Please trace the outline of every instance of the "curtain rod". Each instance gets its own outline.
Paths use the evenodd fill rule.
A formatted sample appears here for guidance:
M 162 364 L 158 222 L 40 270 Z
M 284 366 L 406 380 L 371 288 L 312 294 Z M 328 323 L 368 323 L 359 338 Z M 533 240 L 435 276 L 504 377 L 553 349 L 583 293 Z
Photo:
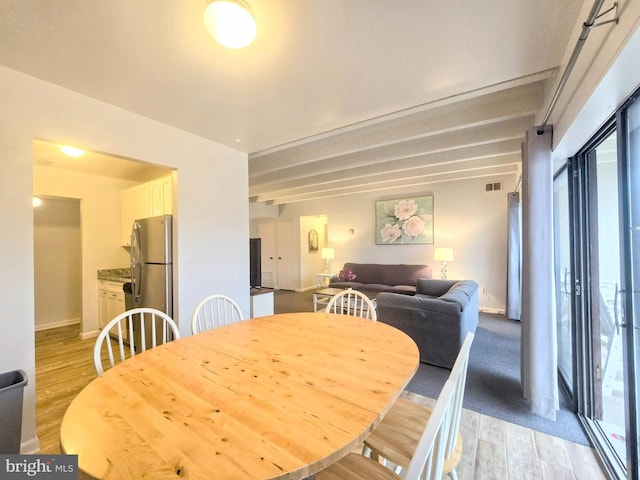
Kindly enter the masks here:
M 581 35 L 580 35 L 553 97 L 548 108 L 541 125 L 537 128 L 537 135 L 542 135 L 559 98 L 562 92 L 591 29 L 592 28 L 610 23 L 618 24 L 618 4 L 616 1 L 612 7 L 600 14 L 598 13 L 602 7 L 604 0 L 595 0 L 590 13 L 587 19 L 583 24 Z M 615 19 L 604 21 L 599 23 L 595 23 L 596 20 L 615 9 Z

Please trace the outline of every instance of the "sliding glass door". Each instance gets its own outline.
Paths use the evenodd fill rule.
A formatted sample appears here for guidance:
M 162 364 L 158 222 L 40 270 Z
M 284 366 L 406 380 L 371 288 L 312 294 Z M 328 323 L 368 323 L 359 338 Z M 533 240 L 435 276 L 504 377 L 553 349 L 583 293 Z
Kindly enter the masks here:
M 605 465 L 614 478 L 638 480 L 639 441 L 638 400 L 638 377 L 640 361 L 640 152 L 640 103 L 631 99 L 602 129 L 554 178 L 555 261 L 559 373 L 573 398 L 580 417 Z
M 617 122 L 625 126 L 625 133 L 619 145 L 621 150 L 620 185 L 622 207 L 621 254 L 623 268 L 619 298 L 615 305 L 615 319 L 622 333 L 624 363 L 625 367 L 623 380 L 627 390 L 624 408 L 627 420 L 626 443 L 628 478 L 639 479 L 640 475 L 638 464 L 640 460 L 640 424 L 638 416 L 639 399 L 640 347 L 640 99 L 636 98 L 627 109 L 620 110 Z
M 616 318 L 620 296 L 622 261 L 620 253 L 620 217 L 618 183 L 617 133 L 613 130 L 598 145 L 586 155 L 587 190 L 588 260 L 588 285 L 587 294 L 589 318 L 585 319 L 590 336 L 589 362 L 591 367 L 589 374 L 591 398 L 590 418 L 596 422 L 603 439 L 622 464 L 626 465 L 626 420 L 624 404 L 626 389 L 624 378 L 623 345 L 623 332 Z

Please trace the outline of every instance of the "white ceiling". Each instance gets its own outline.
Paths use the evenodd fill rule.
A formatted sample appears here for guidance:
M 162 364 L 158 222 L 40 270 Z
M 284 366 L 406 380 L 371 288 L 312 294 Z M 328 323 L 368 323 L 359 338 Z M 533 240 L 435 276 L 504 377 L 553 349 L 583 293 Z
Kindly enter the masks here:
M 421 0 L 249 0 L 259 27 L 256 42 L 244 50 L 227 50 L 209 37 L 201 19 L 205 0 L 0 0 L 0 64 L 249 153 L 249 186 L 251 199 L 277 204 L 356 192 L 425 185 L 436 181 L 517 171 L 524 131 L 540 119 L 549 82 L 555 79 L 564 53 L 577 41 L 570 34 L 578 22 L 583 0 L 452 0 L 436 2 Z

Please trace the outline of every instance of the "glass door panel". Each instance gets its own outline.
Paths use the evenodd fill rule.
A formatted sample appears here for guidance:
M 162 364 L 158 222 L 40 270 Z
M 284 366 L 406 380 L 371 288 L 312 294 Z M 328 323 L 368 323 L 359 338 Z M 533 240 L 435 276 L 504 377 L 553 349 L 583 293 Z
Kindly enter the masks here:
M 621 184 L 624 221 L 622 233 L 622 264 L 626 266 L 622 278 L 621 297 L 619 308 L 616 312 L 618 321 L 624 334 L 625 383 L 627 390 L 625 410 L 628 419 L 627 430 L 627 478 L 636 479 L 640 477 L 638 466 L 640 458 L 638 409 L 639 409 L 638 391 L 640 360 L 640 191 L 640 102 L 636 99 L 622 116 L 626 117 L 627 137 L 623 143 L 626 163 Z
M 604 437 L 619 459 L 621 463 L 626 464 L 626 440 L 624 364 L 623 359 L 623 334 L 617 314 L 620 297 L 621 262 L 619 233 L 620 229 L 618 182 L 617 141 L 616 132 L 612 132 L 588 157 L 589 167 L 589 218 L 590 284 L 589 288 L 591 309 L 592 371 L 593 404 L 592 419 L 597 421 Z
M 571 267 L 569 199 L 567 168 L 554 178 L 554 265 L 555 283 L 558 354 L 558 366 L 560 374 L 569 392 L 573 396 L 573 355 L 572 340 L 573 336 L 572 329 L 572 290 Z

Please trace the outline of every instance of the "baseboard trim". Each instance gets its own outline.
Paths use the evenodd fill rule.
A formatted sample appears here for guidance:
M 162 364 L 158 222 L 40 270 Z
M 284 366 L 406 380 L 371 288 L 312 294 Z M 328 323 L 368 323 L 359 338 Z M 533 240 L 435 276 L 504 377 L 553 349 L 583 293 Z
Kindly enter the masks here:
M 37 326 L 35 327 L 35 331 L 40 331 L 66 326 L 82 323 L 80 318 L 72 318 L 74 319 L 69 319 Z
M 491 308 L 484 307 L 480 307 L 478 312 L 484 313 L 505 315 L 505 309 Z

